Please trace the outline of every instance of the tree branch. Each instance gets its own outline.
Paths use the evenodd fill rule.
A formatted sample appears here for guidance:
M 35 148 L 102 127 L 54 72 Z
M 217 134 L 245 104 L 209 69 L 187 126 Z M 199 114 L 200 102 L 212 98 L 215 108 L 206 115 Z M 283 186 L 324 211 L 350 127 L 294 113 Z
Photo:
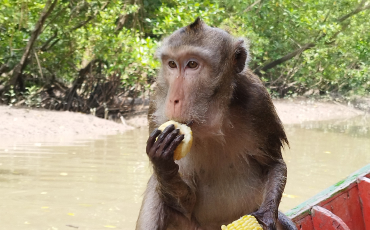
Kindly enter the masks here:
M 261 74 L 260 71 L 266 71 L 274 67 L 287 61 L 300 54 L 306 50 L 311 48 L 315 46 L 315 43 L 307 43 L 300 48 L 288 54 L 281 58 L 271 62 L 260 68 L 257 68 L 254 72 L 259 75 Z
M 37 54 L 35 50 L 34 52 L 34 56 L 35 54 L 36 59 L 39 69 L 42 80 L 43 78 L 42 68 Z
M 308 43 L 302 47 L 290 53 L 279 59 L 273 61 L 265 65 L 254 70 L 255 74 L 261 75 L 261 71 L 266 71 L 275 67 L 287 61 L 300 54 L 306 50 L 314 47 L 315 46 L 317 41 L 321 40 L 322 38 L 326 36 L 326 34 L 321 34 L 312 42 Z M 357 8 L 348 14 L 343 16 L 338 19 L 337 18 L 337 22 L 341 23 L 345 21 L 347 19 L 365 10 L 370 9 L 370 3 L 368 3 L 365 6 L 366 0 L 362 0 L 360 4 L 357 7 Z M 339 33 L 343 31 L 347 28 L 349 24 L 345 24 L 340 31 L 338 31 L 334 34 L 330 40 L 333 40 L 330 42 L 324 43 L 328 45 L 333 43 L 335 38 L 339 35 Z M 327 15 L 328 16 L 330 11 L 329 11 Z
M 14 67 L 12 76 L 7 87 L 8 89 L 12 84 L 14 88 L 15 88 L 19 77 L 26 66 L 26 61 L 34 44 L 38 37 L 41 31 L 46 19 L 50 14 L 52 12 L 58 1 L 59 0 L 48 0 L 46 3 L 44 8 L 40 16 L 40 17 L 35 26 L 35 28 L 32 32 L 22 57 L 19 63 Z
M 61 15 L 68 7 L 69 6 L 65 6 L 65 7 L 60 10 L 60 11 L 56 13 L 54 17 L 51 18 L 47 24 L 43 27 L 42 32 L 52 23 L 53 23 L 55 19 Z
M 53 43 L 48 46 L 45 50 L 44 52 L 48 51 L 49 50 L 56 44 L 61 40 L 59 38 L 54 41 L 53 42 Z
M 56 38 L 58 34 L 58 30 L 56 30 L 58 29 L 54 30 L 54 32 L 53 36 L 52 36 L 44 43 L 40 49 L 40 50 L 44 52 L 46 51 L 49 44 L 52 40 Z
M 258 0 L 256 1 L 245 9 L 243 12 L 245 13 L 251 10 L 252 10 L 252 8 L 256 5 L 262 1 L 260 0 Z
M 124 26 L 127 16 L 127 14 L 123 14 L 119 15 L 119 16 L 116 23 L 115 33 L 117 34 L 121 31 Z
M 342 29 L 337 31 L 337 32 L 333 34 L 331 38 L 328 40 L 331 40 L 324 43 L 327 45 L 333 44 L 336 40 L 334 39 L 343 31 L 347 29 L 350 23 L 346 23 L 348 24 L 344 24 L 342 27 Z
M 365 10 L 370 9 L 370 3 L 368 2 L 369 3 L 365 6 L 364 6 L 366 2 L 366 0 L 362 0 L 361 2 L 356 9 L 351 12 L 350 13 L 339 18 L 337 21 L 340 23 L 353 16 L 354 15 L 359 13 Z
M 94 18 L 94 16 L 90 16 L 92 15 L 88 16 L 87 20 L 84 21 L 72 28 L 71 31 L 76 30 L 84 26 Z
M 92 15 L 88 16 L 87 20 L 84 21 L 74 27 L 69 31 L 72 31 L 78 29 L 84 26 L 93 19 L 95 18 L 99 11 L 99 10 L 97 11 Z M 108 1 L 100 8 L 100 11 L 104 10 L 106 8 L 110 2 L 111 1 Z

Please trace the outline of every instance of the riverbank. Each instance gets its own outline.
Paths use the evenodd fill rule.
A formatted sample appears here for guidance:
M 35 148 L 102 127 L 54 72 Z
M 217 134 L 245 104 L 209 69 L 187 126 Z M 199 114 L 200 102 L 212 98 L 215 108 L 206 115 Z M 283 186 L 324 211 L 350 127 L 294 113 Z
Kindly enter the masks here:
M 145 114 L 127 117 L 126 121 L 127 125 L 89 115 L 78 113 L 62 111 L 52 111 L 41 109 L 18 108 L 6 106 L 0 106 L 0 122 L 1 126 L 0 131 L 1 142 L 9 140 L 16 141 L 20 141 L 28 139 L 62 137 L 65 139 L 82 138 L 92 138 L 103 135 L 108 135 L 117 133 L 121 133 L 134 128 L 147 128 L 147 120 Z M 282 121 L 285 125 L 290 124 L 297 124 L 308 121 L 339 119 L 344 119 L 365 114 L 364 112 L 355 108 L 337 103 L 331 102 L 319 102 L 303 100 L 274 100 L 275 107 Z
M 281 120 L 284 125 L 297 124 L 309 121 L 333 120 L 336 119 L 345 119 L 357 116 L 364 115 L 365 113 L 364 111 L 345 105 L 333 101 L 325 102 L 321 102 L 309 100 L 274 100 L 274 104 L 276 108 L 278 114 Z

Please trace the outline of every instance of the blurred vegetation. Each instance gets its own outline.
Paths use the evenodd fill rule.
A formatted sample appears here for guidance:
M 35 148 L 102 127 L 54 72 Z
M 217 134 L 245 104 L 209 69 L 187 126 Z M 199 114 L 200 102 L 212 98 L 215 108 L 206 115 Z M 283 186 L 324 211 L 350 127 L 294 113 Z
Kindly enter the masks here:
M 249 66 L 263 80 L 273 96 L 280 97 L 299 95 L 336 95 L 349 96 L 353 95 L 368 96 L 370 92 L 370 0 L 293 0 L 207 0 L 201 1 L 185 0 L 52 0 L 0 0 L 0 88 L 1 102 L 6 104 L 40 106 L 47 108 L 88 112 L 95 108 L 100 115 L 106 110 L 124 112 L 133 107 L 135 98 L 147 96 L 151 85 L 154 81 L 159 62 L 152 57 L 163 36 L 171 34 L 175 30 L 192 22 L 199 16 L 208 24 L 228 30 L 234 35 L 249 39 L 252 58 Z

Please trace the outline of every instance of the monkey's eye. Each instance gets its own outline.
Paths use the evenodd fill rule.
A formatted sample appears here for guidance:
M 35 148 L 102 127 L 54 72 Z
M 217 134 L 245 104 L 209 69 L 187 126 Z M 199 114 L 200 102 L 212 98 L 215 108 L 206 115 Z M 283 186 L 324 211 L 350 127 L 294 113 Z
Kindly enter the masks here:
M 173 61 L 169 61 L 168 64 L 170 67 L 171 68 L 177 68 L 177 66 L 175 62 Z
M 198 63 L 194 61 L 189 61 L 191 62 L 188 62 L 187 66 L 190 68 L 197 68 L 198 67 Z

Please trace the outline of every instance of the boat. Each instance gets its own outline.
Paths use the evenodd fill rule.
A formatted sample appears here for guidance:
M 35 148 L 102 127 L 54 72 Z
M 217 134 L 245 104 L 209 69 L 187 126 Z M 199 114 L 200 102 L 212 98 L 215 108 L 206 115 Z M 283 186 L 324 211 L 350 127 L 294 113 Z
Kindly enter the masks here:
M 293 220 L 298 230 L 370 230 L 370 164 L 369 164 L 349 176 L 345 179 L 328 188 L 294 208 L 285 213 L 289 217 Z

